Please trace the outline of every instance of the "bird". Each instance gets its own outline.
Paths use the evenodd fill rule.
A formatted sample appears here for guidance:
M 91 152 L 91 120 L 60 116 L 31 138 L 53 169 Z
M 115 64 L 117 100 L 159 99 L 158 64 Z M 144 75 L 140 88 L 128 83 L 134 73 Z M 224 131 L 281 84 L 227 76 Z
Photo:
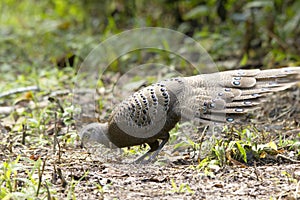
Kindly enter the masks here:
M 131 95 L 114 108 L 108 120 L 102 123 L 97 122 L 91 123 L 83 127 L 79 133 L 83 146 L 92 143 L 101 144 L 109 148 L 119 148 L 128 147 L 145 144 L 149 144 L 150 150 L 135 161 L 137 163 L 148 163 L 154 161 L 161 150 L 168 141 L 170 132 L 180 120 L 191 120 L 200 124 L 216 124 L 239 123 L 247 113 L 250 113 L 261 107 L 263 103 L 271 93 L 284 90 L 297 84 L 300 80 L 300 66 L 262 70 L 258 69 L 232 70 L 207 74 L 202 74 L 193 76 L 172 78 L 155 83 L 139 90 Z

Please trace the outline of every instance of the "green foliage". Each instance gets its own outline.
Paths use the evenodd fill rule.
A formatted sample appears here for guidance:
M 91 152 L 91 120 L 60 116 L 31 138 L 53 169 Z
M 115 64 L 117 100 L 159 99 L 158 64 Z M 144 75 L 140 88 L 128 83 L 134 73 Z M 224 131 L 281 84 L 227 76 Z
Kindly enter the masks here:
M 205 170 L 209 175 L 212 169 L 215 170 L 219 167 L 229 164 L 240 165 L 244 164 L 249 165 L 253 165 L 254 162 L 258 163 L 263 162 L 265 158 L 271 158 L 282 153 L 284 149 L 288 150 L 289 152 L 294 154 L 299 155 L 299 141 L 296 139 L 292 140 L 284 139 L 280 136 L 278 140 L 271 138 L 269 140 L 265 140 L 268 135 L 272 135 L 272 133 L 260 133 L 253 127 L 249 126 L 239 131 L 240 130 L 235 129 L 231 130 L 227 129 L 223 130 L 231 137 L 227 137 L 219 139 L 213 139 L 210 141 L 212 148 L 207 152 L 207 156 L 198 163 L 197 169 Z M 231 138 L 233 134 L 237 135 L 239 139 L 235 138 L 236 139 Z
M 178 187 L 177 185 L 174 180 L 175 179 L 171 179 L 172 191 L 172 192 L 177 193 L 194 193 L 194 192 L 187 183 L 181 183 Z
M 200 0 L 185 1 L 179 0 L 173 3 L 162 0 L 148 1 L 144 0 L 116 1 L 75 1 L 71 0 L 63 1 L 56 0 L 50 1 L 38 1 L 34 0 L 22 1 L 5 0 L 0 3 L 1 11 L 0 21 L 2 26 L 0 41 L 3 45 L 0 51 L 3 56 L 0 60 L 6 69 L 16 65 L 21 70 L 20 64 L 15 63 L 16 59 L 22 63 L 33 63 L 36 69 L 40 70 L 40 66 L 46 66 L 45 61 L 51 64 L 59 57 L 65 54 L 74 53 L 84 58 L 91 49 L 101 41 L 126 29 L 148 26 L 160 26 L 175 29 L 192 36 L 200 42 L 210 53 L 214 60 L 239 59 L 241 65 L 257 64 L 255 61 L 260 60 L 258 64 L 274 65 L 279 62 L 284 64 L 299 62 L 299 47 L 296 41 L 300 32 L 299 26 L 300 18 L 299 10 L 300 6 L 299 1 L 268 0 L 264 1 L 253 1 L 241 0 L 221 1 L 212 0 L 204 2 Z M 122 62 L 114 62 L 112 66 L 113 71 L 124 71 Z M 166 60 L 167 54 L 160 52 L 161 60 Z
M 100 184 L 96 183 L 95 185 L 99 191 L 102 196 L 103 199 L 104 197 L 103 196 L 106 191 L 110 189 L 108 188 L 113 184 L 107 184 L 103 186 Z
M 87 170 L 84 175 L 78 180 L 76 182 L 73 178 L 71 181 L 69 189 L 67 195 L 66 199 L 71 200 L 69 199 L 75 200 L 76 198 L 75 190 L 76 186 L 80 183 L 80 181 L 86 177 L 89 173 Z
M 37 174 L 40 170 L 42 162 L 39 158 L 37 161 L 28 160 L 27 158 L 27 162 L 30 163 L 31 167 L 29 167 L 19 163 L 20 157 L 19 155 L 14 161 L 8 162 L 3 162 L 0 166 L 0 198 L 4 200 L 13 199 L 27 199 L 29 200 L 34 199 L 38 196 L 43 199 L 46 198 L 47 192 L 45 188 L 40 189 L 37 195 L 37 190 L 39 186 L 39 180 Z M 27 177 L 22 177 L 18 172 L 25 170 Z
M 226 147 L 223 142 L 223 140 L 216 140 L 216 144 L 214 146 L 212 150 L 214 154 L 214 155 L 218 161 L 218 162 L 220 165 L 224 165 L 226 160 Z

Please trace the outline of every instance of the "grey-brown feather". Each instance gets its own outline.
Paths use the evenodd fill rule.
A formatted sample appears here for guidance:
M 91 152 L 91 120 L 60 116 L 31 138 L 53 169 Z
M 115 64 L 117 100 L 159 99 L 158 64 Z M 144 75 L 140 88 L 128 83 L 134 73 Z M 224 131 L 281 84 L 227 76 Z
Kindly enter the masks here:
M 173 78 L 156 83 L 140 90 L 121 102 L 113 111 L 107 123 L 100 128 L 99 124 L 91 124 L 88 132 L 86 128 L 81 131 L 81 135 L 93 135 L 85 138 L 85 142 L 89 142 L 89 138 L 100 143 L 104 134 L 106 139 L 111 143 L 117 147 L 127 147 L 146 143 L 150 145 L 151 149 L 148 153 L 156 150 L 160 150 L 169 137 L 169 132 L 181 119 L 190 120 L 201 123 L 233 123 L 237 121 L 245 114 L 257 109 L 270 93 L 287 89 L 300 81 L 300 67 L 265 70 L 239 70 L 229 71 L 211 74 L 206 74 L 188 77 Z M 159 138 L 165 142 L 159 146 L 158 143 Z M 107 147 L 107 141 L 103 142 Z

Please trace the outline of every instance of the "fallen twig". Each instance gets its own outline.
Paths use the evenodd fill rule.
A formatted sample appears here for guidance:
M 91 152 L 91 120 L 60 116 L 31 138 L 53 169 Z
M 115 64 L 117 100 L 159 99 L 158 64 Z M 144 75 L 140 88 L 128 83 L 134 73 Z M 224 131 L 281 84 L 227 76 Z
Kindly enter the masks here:
M 300 163 L 300 161 L 298 160 L 293 159 L 289 157 L 285 156 L 281 154 L 277 154 L 276 156 L 277 158 L 280 157 L 294 163 Z
M 20 93 L 31 91 L 38 91 L 41 89 L 37 86 L 29 86 L 27 87 L 23 87 L 14 89 L 4 92 L 0 94 L 0 98 L 1 98 L 15 94 Z
M 12 106 L 1 106 L 0 109 L 0 114 L 10 114 L 14 109 L 14 107 Z

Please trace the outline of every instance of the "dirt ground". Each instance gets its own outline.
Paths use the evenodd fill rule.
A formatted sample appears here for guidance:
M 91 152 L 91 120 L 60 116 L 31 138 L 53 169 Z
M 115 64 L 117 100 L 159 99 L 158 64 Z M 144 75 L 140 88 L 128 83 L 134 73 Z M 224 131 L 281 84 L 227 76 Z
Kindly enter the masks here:
M 146 165 L 101 163 L 87 158 L 88 159 L 69 162 L 69 166 L 61 168 L 67 180 L 77 177 L 78 178 L 84 175 L 85 171 L 90 171 L 81 182 L 76 185 L 76 195 L 78 199 L 177 199 L 300 199 L 300 194 L 299 190 L 300 168 L 300 164 L 289 164 L 242 168 L 229 166 L 217 170 L 209 175 L 196 169 L 196 166 L 190 165 L 182 165 L 171 163 L 161 166 L 152 164 Z M 90 183 L 97 183 L 102 186 L 102 190 L 100 190 Z M 59 196 L 63 198 L 63 192 Z
M 43 160 L 47 159 L 42 179 L 47 182 L 51 183 L 50 191 L 54 190 L 56 194 L 51 196 L 57 199 L 67 199 L 70 195 L 79 199 L 189 199 L 300 199 L 300 164 L 273 164 L 255 167 L 227 166 L 223 168 L 217 168 L 213 171 L 207 172 L 197 169 L 197 165 L 189 164 L 182 164 L 182 158 L 175 159 L 171 162 L 150 164 L 110 163 L 101 162 L 97 157 L 80 148 L 64 149 L 59 163 L 58 156 L 53 154 L 34 149 L 27 149 L 20 147 L 15 147 L 14 152 L 24 153 L 22 157 L 29 157 L 38 153 L 43 156 Z M 26 177 L 25 169 L 19 171 L 19 175 Z M 0 154 L 1 159 L 7 158 L 5 151 Z M 26 165 L 26 161 L 21 159 L 19 163 Z
M 271 162 L 259 166 L 233 165 L 226 165 L 223 167 L 216 167 L 208 171 L 198 168 L 197 162 L 186 153 L 171 152 L 172 145 L 166 147 L 163 152 L 159 155 L 159 161 L 151 164 L 132 164 L 133 159 L 126 157 L 124 162 L 121 157 L 117 155 L 114 160 L 104 159 L 96 153 L 91 153 L 85 149 L 80 148 L 79 144 L 69 147 L 62 147 L 60 157 L 52 151 L 51 147 L 31 148 L 18 144 L 14 144 L 11 151 L 6 147 L 2 146 L 3 151 L 0 152 L 0 160 L 10 160 L 15 159 L 18 155 L 22 156 L 19 162 L 25 168 L 18 170 L 18 177 L 28 178 L 26 170 L 34 165 L 25 158 L 34 160 L 34 156 L 40 157 L 45 163 L 45 168 L 43 172 L 42 179 L 45 185 L 47 183 L 52 198 L 61 199 L 165 199 L 290 199 L 300 199 L 300 164 L 274 156 Z
M 41 158 L 44 169 L 33 174 L 33 178 L 41 180 L 41 199 L 162 199 L 285 199 L 289 200 L 300 199 L 300 164 L 297 155 L 289 155 L 288 150 L 283 154 L 296 159 L 288 159 L 283 156 L 274 155 L 269 157 L 270 162 L 260 162 L 247 165 L 230 163 L 226 164 L 222 168 L 216 165 L 208 170 L 200 169 L 197 161 L 188 149 L 182 148 L 174 152 L 174 143 L 168 143 L 160 154 L 158 162 L 150 164 L 132 164 L 133 158 L 116 153 L 107 158 L 101 150 L 97 152 L 92 149 L 85 149 L 80 147 L 80 141 L 66 145 L 61 141 L 60 150 L 53 151 L 53 144 L 46 142 L 38 147 L 30 144 L 22 145 L 22 132 L 11 135 L 2 127 L 0 134 L 0 161 L 12 161 L 20 155 L 19 167 L 17 174 L 18 178 L 28 179 L 28 170 L 33 168 L 35 159 Z M 281 136 L 293 138 L 299 142 L 299 101 L 291 103 L 285 97 L 277 103 L 276 113 L 285 119 L 288 115 L 280 115 L 288 108 L 296 108 L 292 116 L 279 125 L 264 123 L 260 125 L 260 129 L 271 130 L 278 135 L 273 138 Z M 262 114 L 272 116 L 274 104 L 269 104 L 265 106 L 266 112 Z M 24 183 L 20 180 L 15 182 L 16 186 L 21 189 Z M 60 134 L 68 133 L 67 127 L 62 127 Z M 193 140 L 200 136 L 195 132 L 195 138 L 189 135 Z M 293 94 L 299 94 L 299 90 L 293 90 Z M 276 127 L 281 130 L 276 132 Z

